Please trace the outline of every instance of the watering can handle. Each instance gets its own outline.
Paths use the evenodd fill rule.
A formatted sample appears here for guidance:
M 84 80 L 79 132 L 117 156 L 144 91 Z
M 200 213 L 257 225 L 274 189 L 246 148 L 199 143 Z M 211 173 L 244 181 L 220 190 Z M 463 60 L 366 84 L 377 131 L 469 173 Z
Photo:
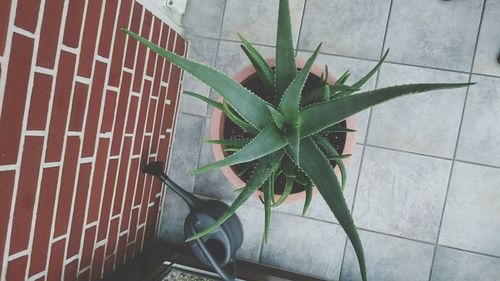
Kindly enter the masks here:
M 195 242 L 201 250 L 202 253 L 212 266 L 214 269 L 220 276 L 224 281 L 234 281 L 236 277 L 236 262 L 232 257 L 230 261 L 229 261 L 232 266 L 232 274 L 228 274 L 223 268 L 222 266 L 218 264 L 214 257 L 211 254 L 201 239 L 202 238 L 197 238 Z M 192 221 L 190 224 L 189 222 L 189 228 L 190 226 L 192 232 L 195 234 L 196 230 Z
M 169 187 L 178 195 L 188 204 L 190 208 L 194 208 L 201 205 L 202 201 L 185 190 L 170 179 L 163 171 L 164 163 L 159 161 L 155 161 L 150 163 L 143 167 L 143 172 L 157 177 L 165 184 Z

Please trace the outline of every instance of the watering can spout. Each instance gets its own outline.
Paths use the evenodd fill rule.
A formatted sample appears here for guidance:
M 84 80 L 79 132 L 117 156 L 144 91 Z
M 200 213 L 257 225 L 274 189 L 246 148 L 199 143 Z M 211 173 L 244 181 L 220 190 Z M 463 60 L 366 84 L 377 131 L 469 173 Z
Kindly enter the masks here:
M 150 163 L 146 165 L 142 168 L 143 173 L 149 174 L 157 177 L 169 187 L 187 203 L 191 209 L 196 208 L 202 205 L 203 201 L 193 195 L 185 190 L 174 182 L 165 174 L 164 169 L 164 163 L 160 161 L 156 161 Z

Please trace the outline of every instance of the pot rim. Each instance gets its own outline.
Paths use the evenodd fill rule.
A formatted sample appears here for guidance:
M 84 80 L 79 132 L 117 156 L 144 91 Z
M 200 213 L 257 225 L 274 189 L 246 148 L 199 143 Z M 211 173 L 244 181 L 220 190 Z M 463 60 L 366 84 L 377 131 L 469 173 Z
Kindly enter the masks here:
M 226 117 L 220 109 L 214 108 L 211 116 L 210 127 L 210 139 L 215 140 L 223 139 L 224 126 Z M 235 188 L 240 188 L 245 186 L 246 182 L 241 179 L 232 168 L 231 166 L 225 166 L 221 168 L 222 172 Z M 234 80 L 241 84 L 243 82 L 256 73 L 256 71 L 253 65 L 248 65 L 240 71 L 234 76 Z M 346 135 L 344 147 L 342 154 L 352 154 L 355 147 L 356 139 L 356 132 L 347 132 Z M 223 160 L 226 156 L 221 144 L 212 144 L 213 155 L 214 155 L 216 161 Z M 305 191 L 293 193 L 288 196 L 284 203 L 291 203 L 296 201 L 305 199 Z M 354 116 L 351 116 L 346 119 L 346 127 L 355 130 L 356 128 L 356 120 Z M 313 65 L 310 72 L 319 77 L 320 77 L 323 72 L 322 68 L 317 65 Z M 306 62 L 303 58 L 296 58 L 296 65 L 300 68 L 304 66 Z M 329 84 L 333 84 L 337 79 L 329 73 L 327 81 Z M 338 165 L 335 165 L 334 171 L 338 178 L 341 179 L 341 174 Z M 263 197 L 263 193 L 259 190 L 252 195 L 256 197 Z M 267 59 L 268 64 L 271 66 L 275 65 L 275 59 Z M 341 159 L 346 167 L 348 166 L 349 158 Z M 313 195 L 319 193 L 316 187 L 313 185 Z M 278 200 L 281 195 L 279 194 L 275 194 L 275 199 Z M 223 101 L 223 97 L 219 97 L 219 101 Z

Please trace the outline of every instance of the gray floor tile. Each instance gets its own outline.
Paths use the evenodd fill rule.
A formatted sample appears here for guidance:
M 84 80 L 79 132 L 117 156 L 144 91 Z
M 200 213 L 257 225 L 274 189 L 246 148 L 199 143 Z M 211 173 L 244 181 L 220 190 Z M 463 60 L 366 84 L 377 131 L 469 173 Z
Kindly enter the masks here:
M 459 162 L 455 162 L 453 170 L 439 239 L 439 243 L 445 245 L 492 255 L 500 256 L 500 199 L 500 169 L 487 167 Z
M 346 70 L 350 70 L 351 75 L 346 84 L 353 84 L 369 72 L 376 64 L 375 62 L 331 55 L 320 54 L 317 58 L 315 64 L 322 67 L 327 64 L 329 72 L 337 78 L 341 76 Z M 364 143 L 370 109 L 369 109 L 355 115 L 357 123 L 357 143 Z M 375 88 L 376 79 L 375 76 L 366 83 L 362 90 L 365 91 L 371 90 Z M 306 59 L 310 57 L 312 53 L 310 52 L 299 52 L 297 56 Z
M 164 202 L 162 215 L 159 230 L 158 238 L 163 241 L 176 244 L 180 244 L 184 243 L 185 238 L 184 233 L 184 223 L 185 219 L 189 213 L 189 208 L 187 204 L 171 190 L 167 189 Z
M 197 62 L 213 67 L 216 57 L 218 40 L 215 40 L 196 37 L 189 41 L 188 58 Z M 204 102 L 190 96 L 185 95 L 181 95 L 181 99 L 180 108 L 181 112 L 197 115 L 204 117 L 206 113 L 207 104 Z M 211 89 L 205 84 L 193 76 L 186 72 L 185 71 L 183 81 L 183 91 L 191 91 L 204 96 L 208 97 Z
M 185 189 L 192 191 L 194 185 L 195 177 L 191 175 L 191 171 L 195 170 L 198 159 L 204 121 L 203 118 L 180 113 L 182 114 L 179 114 L 175 130 L 175 135 L 172 148 L 172 155 L 170 161 L 169 175 L 172 179 L 174 181 Z
M 463 71 L 470 71 L 472 59 L 481 15 L 483 0 L 457 1 L 413 0 L 394 0 L 390 17 L 385 47 L 391 48 L 391 61 Z
M 449 176 L 451 161 L 377 148 L 366 147 L 359 179 L 356 199 L 353 212 L 354 220 L 359 227 L 395 235 L 431 242 L 436 241 Z
M 363 145 L 357 145 L 353 154 L 353 155 L 349 161 L 347 168 L 347 183 L 344 192 L 344 197 L 349 207 L 352 207 L 353 200 L 356 188 L 356 184 L 358 175 Z M 330 209 L 319 193 L 312 198 L 306 217 L 327 221 L 336 222 L 337 221 Z M 304 202 L 300 201 L 301 202 L 286 203 L 272 210 L 298 215 L 302 215 L 303 206 Z
M 429 277 L 432 261 L 434 246 L 426 244 L 408 240 L 365 231 L 360 231 L 360 236 L 364 247 L 366 262 L 368 279 L 372 281 L 427 281 Z M 348 243 L 345 256 L 340 281 L 348 281 L 361 280 L 359 270 L 358 263 L 352 246 Z
M 244 239 L 243 243 L 240 248 L 237 252 L 237 258 L 253 262 L 259 262 L 260 253 L 261 251 L 262 241 L 264 229 L 264 213 L 263 208 L 258 208 L 246 205 L 242 205 L 236 212 L 243 226 L 244 234 Z
M 274 212 L 271 220 L 270 235 L 268 243 L 263 246 L 260 262 L 288 270 L 302 273 L 322 279 L 333 280 L 337 280 L 340 273 L 341 261 L 345 243 L 345 236 L 340 226 L 334 224 L 307 219 Z
M 183 17 L 183 24 L 185 28 L 185 35 L 189 38 L 196 35 L 214 38 L 219 38 L 223 15 L 224 7 L 226 0 L 210 0 L 207 4 L 207 0 L 189 0 L 187 3 L 186 12 Z
M 457 151 L 457 159 L 481 163 L 491 165 L 500 166 L 500 127 L 498 121 L 500 118 L 500 78 L 495 78 L 473 75 L 472 82 L 477 82 L 477 84 L 471 86 L 468 94 L 459 141 Z
M 235 40 L 239 40 L 237 33 L 242 34 L 248 40 L 253 43 L 275 46 L 275 41 L 278 16 L 278 12 L 279 0 L 255 0 L 251 1 L 227 0 L 225 14 L 222 27 L 221 35 L 221 39 Z M 304 4 L 304 0 L 295 0 L 289 2 L 292 27 L 292 34 L 294 38 L 295 43 L 298 37 Z
M 367 143 L 396 149 L 438 156 L 452 158 L 453 156 L 458 135 L 461 117 L 465 98 L 466 88 L 460 88 L 442 91 L 436 91 L 398 98 L 374 107 L 372 111 L 369 133 Z M 431 69 L 390 64 L 386 64 L 382 66 L 379 78 L 379 88 L 396 85 L 411 83 L 440 82 L 467 82 L 469 75 Z
M 301 49 L 313 51 L 321 41 L 323 43 L 322 52 L 326 53 L 353 56 L 363 58 L 378 59 L 381 53 L 389 10 L 390 0 L 347 1 L 335 0 L 316 0 L 307 2 L 305 10 L 299 45 L 299 49 Z
M 434 263 L 431 281 L 447 281 L 451 280 L 456 281 L 485 280 L 499 280 L 500 276 L 500 258 L 495 258 L 467 252 L 438 246 Z
M 233 77 L 237 73 L 247 66 L 251 64 L 249 60 L 241 48 L 239 43 L 233 42 L 221 41 L 220 44 L 216 62 L 216 68 L 229 77 Z M 275 49 L 270 47 L 255 46 L 257 50 L 261 53 L 264 58 L 274 58 Z
M 500 36 L 498 36 L 500 23 L 500 0 L 487 0 L 481 27 L 476 53 L 473 70 L 476 73 L 495 75 L 500 76 L 500 65 L 497 61 L 497 56 L 500 55 Z

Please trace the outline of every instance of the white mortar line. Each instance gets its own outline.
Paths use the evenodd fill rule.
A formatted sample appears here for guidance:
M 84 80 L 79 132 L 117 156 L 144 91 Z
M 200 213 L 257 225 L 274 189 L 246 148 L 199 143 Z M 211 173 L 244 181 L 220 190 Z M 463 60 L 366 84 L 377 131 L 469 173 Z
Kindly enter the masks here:
M 56 74 L 53 69 L 45 68 L 46 67 L 35 66 L 35 72 L 47 75 L 51 75 L 50 76 L 54 77 Z
M 0 171 L 11 171 L 16 170 L 17 166 L 18 165 L 0 165 Z
M 96 38 L 96 43 L 94 47 L 94 60 L 90 77 L 93 84 L 97 63 L 95 59 L 98 53 L 100 37 L 101 33 L 105 8 L 106 4 L 106 0 L 103 0 L 99 16 L 99 20 Z M 85 117 L 82 126 L 82 131 L 84 137 L 85 135 L 89 109 L 92 90 L 92 84 L 88 84 L 86 104 Z M 103 84 L 101 100 L 101 107 L 100 109 L 97 130 L 100 131 L 100 125 L 103 112 L 103 108 L 105 92 L 105 87 L 107 83 L 107 79 L 103 79 Z M 91 194 L 91 190 L 87 194 L 83 222 L 84 226 L 86 225 L 89 203 Z M 83 246 L 86 234 L 84 230 L 80 238 L 79 253 L 83 252 Z M 94 157 L 99 146 L 98 137 L 98 133 L 96 133 L 96 140 L 94 143 L 94 150 L 93 157 Z M 89 178 L 93 179 L 95 167 L 95 164 L 92 164 Z M 86 17 L 90 0 L 86 4 L 83 20 L 86 20 Z M 82 43 L 84 28 L 84 24 L 82 24 L 80 42 Z M 81 157 L 84 141 L 83 143 L 84 138 L 83 137 L 79 154 Z M 111 67 L 107 63 L 105 67 L 106 76 L 109 71 L 107 67 Z M 72 215 L 71 218 L 68 231 L 71 231 L 72 223 Z M 81 262 L 78 262 L 77 267 L 77 272 L 79 271 Z M 65 256 L 67 256 L 68 246 L 67 244 L 65 251 Z M 94 238 L 94 244 L 97 237 L 97 226 L 96 228 L 96 234 Z M 90 267 L 93 263 L 93 252 L 90 263 Z M 89 180 L 89 186 L 92 188 L 92 180 Z M 74 202 L 73 200 L 72 209 L 72 213 L 74 209 Z
M 8 261 L 11 261 L 21 257 L 26 256 L 30 254 L 30 251 L 28 250 L 24 250 L 19 252 L 18 252 L 9 256 L 8 259 Z
M 30 281 L 35 281 L 42 277 L 44 277 L 48 274 L 47 273 L 46 271 L 41 271 L 43 272 L 40 272 L 32 276 L 27 280 Z
M 75 74 L 75 79 L 73 79 L 77 82 L 82 83 L 80 84 L 85 84 L 90 87 L 91 85 L 91 78 L 81 77 L 83 76 L 78 76 L 76 72 Z M 80 42 L 82 39 L 82 37 L 80 37 Z M 85 14 L 84 15 L 85 17 Z M 82 31 L 83 33 L 83 30 Z M 90 92 L 90 89 L 89 90 Z
M 49 162 L 45 163 L 42 163 L 41 166 L 43 168 L 51 168 L 58 167 L 62 166 L 62 162 Z

